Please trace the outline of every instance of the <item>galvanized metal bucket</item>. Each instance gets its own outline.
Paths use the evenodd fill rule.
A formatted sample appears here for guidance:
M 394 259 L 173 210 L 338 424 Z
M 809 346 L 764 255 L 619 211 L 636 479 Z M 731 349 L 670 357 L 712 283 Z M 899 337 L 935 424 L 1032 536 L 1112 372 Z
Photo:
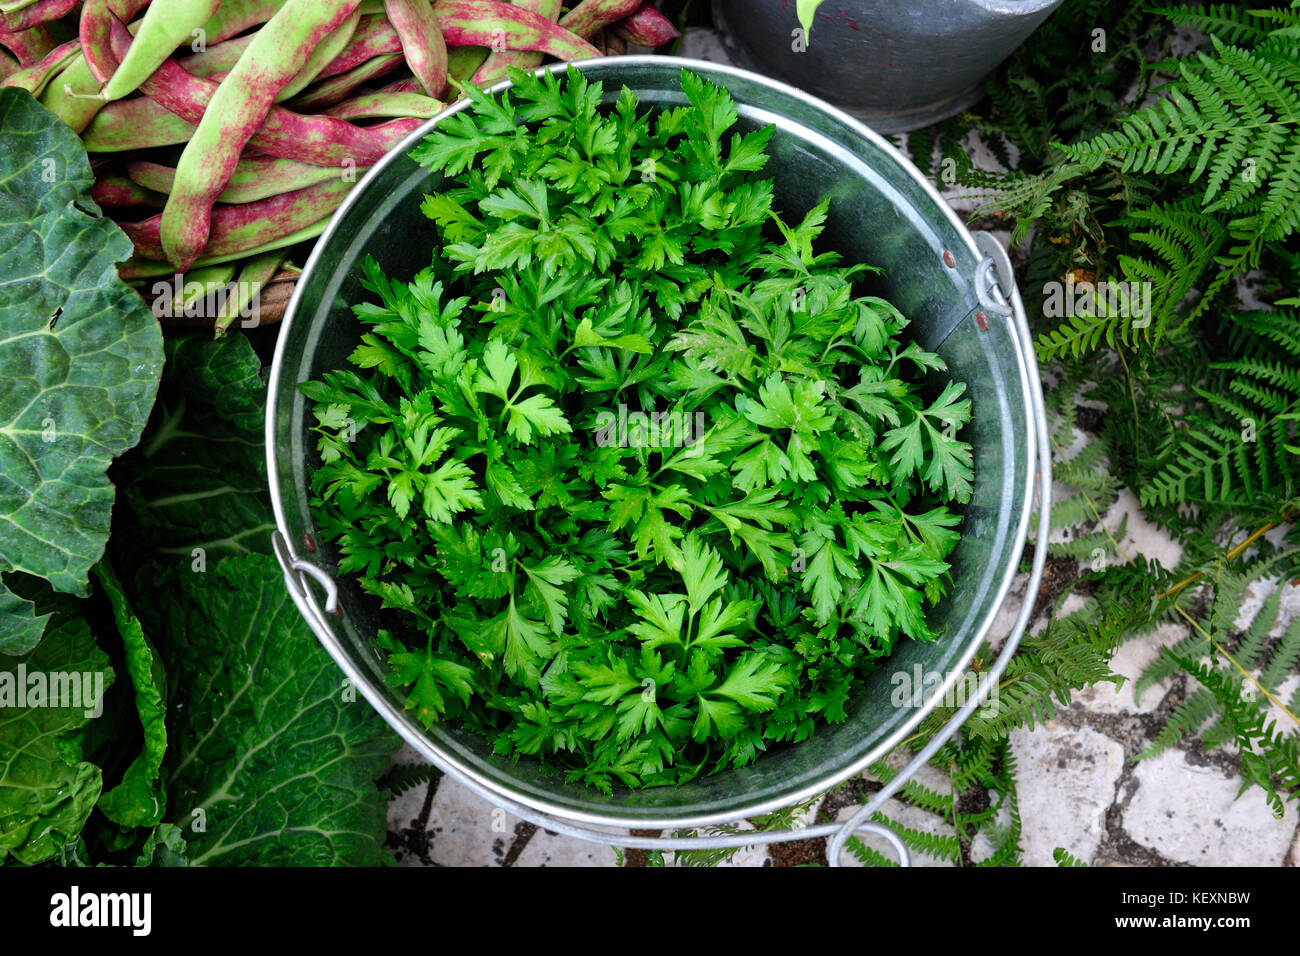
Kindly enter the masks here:
M 793 0 L 714 0 L 714 12 L 728 54 L 741 65 L 781 79 L 834 103 L 883 133 L 902 132 L 938 122 L 968 107 L 981 96 L 981 82 L 1034 31 L 1063 0 L 825 0 L 817 11 L 810 36 L 804 40 Z
M 1023 312 L 1005 255 L 987 236 L 973 237 L 915 168 L 879 136 L 842 113 L 782 83 L 734 68 L 683 59 L 637 56 L 588 60 L 578 65 L 590 79 L 604 82 L 607 101 L 627 84 L 647 107 L 684 104 L 679 75 L 685 68 L 727 88 L 738 103 L 743 128 L 775 123 L 769 167 L 782 213 L 797 217 L 829 195 L 832 209 L 820 246 L 885 269 L 874 289 L 903 309 L 920 344 L 943 355 L 955 377 L 969 384 L 974 417 L 963 436 L 973 443 L 976 469 L 973 498 L 965 509 L 961 541 L 951 556 L 954 590 L 928 617 L 940 636 L 933 644 L 906 640 L 853 700 L 846 723 L 821 727 L 807 743 L 774 749 L 746 768 L 718 773 L 678 787 L 616 792 L 608 796 L 544 772 L 533 763 L 496 758 L 484 738 L 439 724 L 427 731 L 403 707 L 402 697 L 385 683 L 386 668 L 374 646 L 376 603 L 337 572 L 335 553 L 316 533 L 308 505 L 308 476 L 316 461 L 308 408 L 297 384 L 343 366 L 361 331 L 348 306 L 364 299 L 356 264 L 369 253 L 392 275 L 410 275 L 428 262 L 430 229 L 418 210 L 423 194 L 437 190 L 440 181 L 406 155 L 422 135 L 464 103 L 434 118 L 377 164 L 354 189 L 315 246 L 284 318 L 271 370 L 266 445 L 277 528 L 273 541 L 295 603 L 331 655 L 388 723 L 431 762 L 490 801 L 550 829 L 625 846 L 672 846 L 674 841 L 619 835 L 599 828 L 683 829 L 744 818 L 803 800 L 861 771 L 909 736 L 936 701 L 900 707 L 891 704 L 892 672 L 944 675 L 932 693 L 941 696 L 954 686 L 987 635 L 1009 591 L 1027 534 L 1036 491 L 1045 514 L 1050 483 L 1041 392 Z M 991 673 L 996 677 L 1019 638 L 1035 595 L 1045 547 L 1038 548 L 1022 612 Z M 872 802 L 877 805 L 907 778 L 902 775 Z M 947 734 L 980 702 L 972 698 Z

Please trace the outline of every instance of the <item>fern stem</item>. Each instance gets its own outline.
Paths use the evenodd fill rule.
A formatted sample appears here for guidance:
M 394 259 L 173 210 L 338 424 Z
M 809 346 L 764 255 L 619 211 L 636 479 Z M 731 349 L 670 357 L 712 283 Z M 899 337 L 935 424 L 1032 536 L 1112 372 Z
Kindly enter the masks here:
M 1300 726 L 1300 719 L 1284 703 L 1265 687 L 1219 643 L 1215 641 L 1199 622 L 1185 611 L 1182 607 L 1175 605 L 1175 609 L 1208 641 L 1211 646 L 1239 671 L 1242 676 L 1252 684 L 1283 712 Z
M 1296 514 L 1296 508 L 1289 508 L 1274 521 L 1269 522 L 1258 528 L 1240 543 L 1224 553 L 1223 560 L 1228 561 L 1234 560 L 1252 544 L 1269 531 L 1275 528 Z M 1155 598 L 1157 602 L 1164 600 L 1200 580 L 1207 573 L 1204 569 L 1189 575 L 1174 584 Z
M 1116 555 L 1122 558 L 1125 564 L 1132 559 L 1122 550 L 1118 542 L 1107 527 L 1104 522 L 1094 499 L 1085 489 L 1080 488 L 1079 493 L 1085 500 L 1095 520 L 1114 548 Z M 1059 458 L 1064 459 L 1062 447 L 1053 435 L 1049 433 L 1049 437 Z
M 1141 461 L 1140 438 L 1140 428 L 1138 414 L 1138 407 L 1133 376 L 1122 348 L 1117 348 L 1115 351 L 1124 367 L 1129 392 L 1133 415 L 1134 437 L 1134 452 L 1135 460 Z

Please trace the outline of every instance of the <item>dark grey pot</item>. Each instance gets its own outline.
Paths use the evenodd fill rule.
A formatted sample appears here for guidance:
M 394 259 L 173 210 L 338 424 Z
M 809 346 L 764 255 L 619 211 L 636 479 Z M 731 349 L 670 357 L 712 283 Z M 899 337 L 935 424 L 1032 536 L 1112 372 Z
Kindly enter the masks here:
M 1063 0 L 825 0 L 816 13 L 806 49 L 793 0 L 714 0 L 714 11 L 728 53 L 738 64 L 802 88 L 848 111 L 880 133 L 895 133 L 929 125 L 956 114 L 980 98 L 982 81 L 1042 23 Z

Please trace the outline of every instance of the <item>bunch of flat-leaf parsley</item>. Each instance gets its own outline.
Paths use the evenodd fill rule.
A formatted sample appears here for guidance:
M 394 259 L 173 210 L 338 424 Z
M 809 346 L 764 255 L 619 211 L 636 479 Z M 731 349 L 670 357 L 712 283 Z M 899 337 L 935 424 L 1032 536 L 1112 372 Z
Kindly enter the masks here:
M 773 182 L 760 177 L 771 127 L 723 138 L 738 116 L 728 93 L 684 71 L 685 106 L 647 115 L 627 88 L 603 111 L 602 89 L 571 68 L 566 76 L 513 74 L 514 88 L 494 98 L 471 89 L 472 106 L 445 120 L 412 154 L 446 179 L 422 207 L 436 228 L 434 263 L 403 284 L 366 260 L 364 286 L 379 300 L 353 307 L 366 329 L 347 369 L 302 386 L 314 405 L 321 459 L 311 481 L 319 530 L 338 546 L 340 568 L 381 599 L 399 625 L 380 634 L 397 685 L 423 722 L 450 721 L 491 736 L 499 754 L 536 756 L 599 788 L 672 784 L 720 767 L 748 763 L 772 741 L 803 741 L 819 720 L 841 721 L 855 684 L 902 636 L 930 639 L 922 609 L 943 596 L 959 518 L 944 503 L 969 499 L 971 450 L 955 434 L 970 415 L 963 385 L 949 382 L 926 401 L 918 381 L 943 361 L 898 337 L 906 319 L 887 302 L 852 291 L 865 266 L 840 267 L 837 253 L 812 251 L 828 208 L 824 202 L 793 228 L 772 212 Z

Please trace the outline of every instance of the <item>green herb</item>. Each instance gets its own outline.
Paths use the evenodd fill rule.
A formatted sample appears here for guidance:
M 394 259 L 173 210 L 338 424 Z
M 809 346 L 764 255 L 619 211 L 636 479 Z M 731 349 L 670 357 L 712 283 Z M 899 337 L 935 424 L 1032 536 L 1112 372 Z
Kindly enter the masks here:
M 395 613 L 380 639 L 409 705 L 426 724 L 448 720 L 488 735 L 501 755 L 535 755 L 596 788 L 672 784 L 727 765 L 744 765 L 775 742 L 804 740 L 820 721 L 841 721 L 858 680 L 904 637 L 931 639 L 923 610 L 943 596 L 959 518 L 944 505 L 970 498 L 971 448 L 955 436 L 971 413 L 962 385 L 947 381 L 923 398 L 922 376 L 944 370 L 943 361 L 901 338 L 906 319 L 888 302 L 855 292 L 854 283 L 873 270 L 813 249 L 829 213 L 823 202 L 792 226 L 773 212 L 773 183 L 759 176 L 772 127 L 736 133 L 737 111 L 727 92 L 683 72 L 686 105 L 651 117 L 625 88 L 606 110 L 603 90 L 572 69 L 567 76 L 513 74 L 515 89 L 497 98 L 471 89 L 472 108 L 447 118 L 412 154 L 446 179 L 422 206 L 433 225 L 434 264 L 402 283 L 367 259 L 362 284 L 376 299 L 353 307 L 365 329 L 346 369 L 301 386 L 314 405 L 320 462 L 311 479 L 320 536 L 337 543 L 340 568 Z

